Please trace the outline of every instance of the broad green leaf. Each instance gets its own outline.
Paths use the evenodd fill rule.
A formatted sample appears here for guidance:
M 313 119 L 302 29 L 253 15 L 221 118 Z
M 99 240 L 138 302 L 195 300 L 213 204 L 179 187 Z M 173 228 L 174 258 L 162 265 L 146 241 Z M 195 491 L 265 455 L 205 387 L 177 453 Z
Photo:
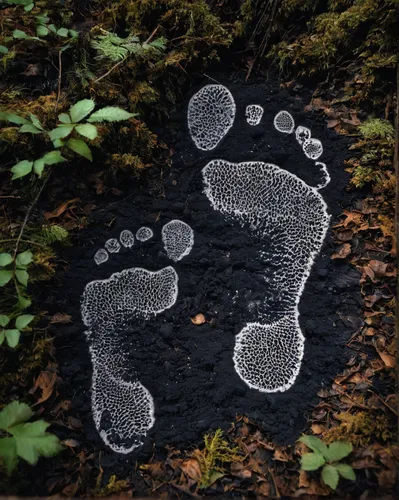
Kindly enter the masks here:
M 72 38 L 77 38 L 79 37 L 79 33 L 75 30 L 71 29 L 69 29 L 69 33 Z
M 25 315 L 21 315 L 16 318 L 15 325 L 18 330 L 22 330 L 28 326 L 30 322 L 34 319 L 34 316 L 29 314 Z
M 24 124 L 19 130 L 19 132 L 23 133 L 27 133 L 38 134 L 42 132 L 32 124 Z
M 20 331 L 17 329 L 8 329 L 4 331 L 9 347 L 14 348 L 18 345 L 20 337 Z
M 50 18 L 48 16 L 44 15 L 37 15 L 35 17 L 38 23 L 43 24 L 47 24 L 50 20 Z
M 30 38 L 24 31 L 17 29 L 16 28 L 13 32 L 13 38 L 18 39 L 26 39 Z
M 42 25 L 38 25 L 36 29 L 36 32 L 38 36 L 47 36 L 49 32 L 49 30 L 46 26 Z
M 68 29 L 64 28 L 61 28 L 57 30 L 57 34 L 62 37 L 68 37 Z
M 91 124 L 87 123 L 85 124 L 77 125 L 75 129 L 79 134 L 92 140 L 96 138 L 98 135 L 97 127 Z
M 24 11 L 29 12 L 34 8 L 34 3 L 32 3 L 34 2 L 30 3 L 24 7 Z
M 15 468 L 18 462 L 16 444 L 14 437 L 5 437 L 0 440 L 0 457 L 5 467 L 8 477 Z
M 304 444 L 313 451 L 321 453 L 326 459 L 327 456 L 327 447 L 325 443 L 321 440 L 315 436 L 309 435 L 303 435 L 298 441 L 302 442 Z
M 5 330 L 0 330 L 0 344 L 1 346 L 4 342 L 5 338 Z
M 16 270 L 15 273 L 16 279 L 17 277 L 18 282 L 25 286 L 27 286 L 29 277 L 28 273 L 24 270 Z
M 60 52 L 64 52 L 65 51 L 71 47 L 70 43 L 68 43 L 60 48 Z
M 40 122 L 40 121 L 37 116 L 31 113 L 30 114 L 30 118 L 33 125 L 37 128 L 43 131 L 43 128 Z
M 65 124 L 70 124 L 71 122 L 71 120 L 68 114 L 66 113 L 61 113 L 58 117 L 59 121 L 60 121 Z
M 13 275 L 13 271 L 7 270 L 0 270 L 0 287 L 5 285 L 12 279 Z
M 94 123 L 95 122 L 104 122 L 102 121 L 114 122 L 128 119 L 132 117 L 137 116 L 137 113 L 130 113 L 127 111 L 117 107 L 109 106 L 101 109 L 95 112 L 88 118 L 88 122 Z
M 14 426 L 10 430 L 16 441 L 17 453 L 18 455 L 32 465 L 36 464 L 39 457 L 42 456 L 48 457 L 56 455 L 62 448 L 60 444 L 59 440 L 56 436 L 46 432 L 49 424 L 41 420 L 36 422 L 21 424 Z
M 334 466 L 338 471 L 340 475 L 346 479 L 351 480 L 356 480 L 356 476 L 355 472 L 352 467 L 346 464 L 335 464 Z
M 52 141 L 53 141 L 67 137 L 72 131 L 74 127 L 74 125 L 64 124 L 66 125 L 61 125 L 57 126 L 57 128 L 49 132 L 49 136 Z
M 95 102 L 91 99 L 84 99 L 79 101 L 70 108 L 69 112 L 73 123 L 77 123 L 79 122 L 90 113 L 92 112 L 95 106 Z
M 352 444 L 342 441 L 337 441 L 332 443 L 328 447 L 328 449 L 326 458 L 329 462 L 333 462 L 338 461 L 347 456 L 352 452 Z
M 51 32 L 56 33 L 57 31 L 57 29 L 55 25 L 53 24 L 49 24 L 48 27 Z
M 334 490 L 337 488 L 339 479 L 339 474 L 335 467 L 331 465 L 328 464 L 323 467 L 321 476 L 323 480 L 324 483 L 329 486 Z
M 6 47 L 2 45 L 0 45 L 0 54 L 7 54 L 9 51 L 10 50 Z
M 6 315 L 1 314 L 0 317 L 0 326 L 3 327 L 7 326 L 10 320 L 10 318 Z
M 33 169 L 34 173 L 40 177 L 41 177 L 44 169 L 45 165 L 43 158 L 40 158 L 34 162 Z
M 19 125 L 28 124 L 29 122 L 28 120 L 23 117 L 20 116 L 13 113 L 4 112 L 0 112 L 0 120 L 2 120 L 10 122 Z
M 0 267 L 4 267 L 8 265 L 13 262 L 13 258 L 12 258 L 11 254 L 7 253 L 1 253 L 0 256 Z
M 4 407 L 0 414 L 0 429 L 8 432 L 8 429 L 13 426 L 27 421 L 32 417 L 33 413 L 31 409 L 27 404 L 18 402 L 19 401 L 13 401 Z
M 316 470 L 325 464 L 325 460 L 323 456 L 319 453 L 306 453 L 301 456 L 301 461 L 302 469 L 306 471 L 311 471 Z
M 66 161 L 66 160 L 57 149 L 56 151 L 52 151 L 45 154 L 42 158 L 45 164 L 47 165 L 51 165 L 59 163 Z
M 11 172 L 13 173 L 12 180 L 14 180 L 27 175 L 32 171 L 33 163 L 33 161 L 24 160 L 19 162 L 11 168 Z
M 32 303 L 30 299 L 21 295 L 20 295 L 18 299 L 17 305 L 18 309 L 22 310 L 27 308 L 31 306 Z
M 32 252 L 28 251 L 24 251 L 24 252 L 18 254 L 16 260 L 16 262 L 17 266 L 21 267 L 25 267 L 32 262 L 33 256 Z
M 56 139 L 53 143 L 54 148 L 59 148 L 65 145 L 64 141 L 60 139 Z
M 70 148 L 70 149 L 91 161 L 92 161 L 92 154 L 90 149 L 86 143 L 82 140 L 78 139 L 70 139 L 66 142 L 66 146 Z

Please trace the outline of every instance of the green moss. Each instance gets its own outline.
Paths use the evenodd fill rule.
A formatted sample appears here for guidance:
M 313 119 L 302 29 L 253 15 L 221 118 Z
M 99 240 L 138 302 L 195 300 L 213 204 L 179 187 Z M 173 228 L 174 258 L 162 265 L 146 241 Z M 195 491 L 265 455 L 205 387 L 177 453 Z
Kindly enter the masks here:
M 358 127 L 360 131 L 365 139 L 393 139 L 395 134 L 394 128 L 391 123 L 385 120 L 379 119 L 372 119 L 368 120 Z

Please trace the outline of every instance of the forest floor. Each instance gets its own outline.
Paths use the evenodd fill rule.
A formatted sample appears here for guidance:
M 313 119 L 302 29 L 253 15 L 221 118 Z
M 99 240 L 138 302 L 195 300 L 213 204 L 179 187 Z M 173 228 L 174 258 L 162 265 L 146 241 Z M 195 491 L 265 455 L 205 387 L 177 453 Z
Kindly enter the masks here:
M 158 1 L 120 1 L 64 2 L 56 6 L 40 2 L 11 2 L 0 10 L 0 55 L 2 59 L 0 93 L 0 134 L 0 251 L 6 253 L 33 252 L 26 284 L 15 276 L 1 288 L 0 314 L 13 318 L 25 313 L 34 316 L 15 347 L 0 345 L 0 408 L 15 400 L 30 404 L 36 417 L 50 422 L 49 431 L 59 437 L 64 449 L 54 458 L 41 458 L 35 467 L 22 460 L 9 478 L 0 477 L 0 491 L 9 495 L 154 497 L 244 496 L 264 498 L 327 496 L 338 498 L 396 498 L 398 458 L 397 431 L 395 300 L 397 274 L 394 220 L 395 179 L 394 162 L 397 55 L 383 39 L 376 50 L 370 40 L 383 25 L 386 34 L 397 27 L 396 8 L 388 2 L 377 13 L 372 1 L 349 2 L 347 8 L 297 8 L 293 1 L 283 3 L 287 11 L 300 15 L 297 26 L 271 2 L 233 2 L 235 7 L 203 1 L 166 0 Z M 240 229 L 229 234 L 201 199 L 200 175 L 204 160 L 193 148 L 185 125 L 188 97 L 213 78 L 230 88 L 239 108 L 265 100 L 265 124 L 288 105 L 299 124 L 307 125 L 322 142 L 333 181 L 324 194 L 333 220 L 321 256 L 317 259 L 300 304 L 301 324 L 308 335 L 304 363 L 296 385 L 284 394 L 256 396 L 241 380 L 230 385 L 231 355 L 234 338 L 222 332 L 238 332 L 247 312 L 229 301 L 227 291 L 257 289 L 244 272 L 257 267 Z M 197 250 L 178 266 L 183 300 L 167 319 L 174 325 L 171 332 L 155 319 L 138 346 L 152 355 L 141 361 L 146 386 L 164 396 L 157 379 L 176 385 L 180 400 L 165 398 L 158 412 L 169 417 L 153 429 L 140 453 L 119 457 L 104 446 L 92 422 L 90 400 L 91 366 L 79 310 L 79 298 L 86 283 L 129 266 L 167 266 L 160 250 L 162 224 L 173 217 L 188 221 L 199 235 Z M 66 161 L 45 167 L 40 176 L 35 170 L 12 181 L 10 170 L 18 161 L 33 161 L 50 150 L 52 142 L 43 130 L 24 133 L 10 113 L 23 117 L 35 128 L 31 114 L 37 117 L 44 130 L 52 130 L 74 103 L 91 98 L 97 107 L 116 106 L 138 114 L 118 123 L 104 122 L 97 125 L 97 138 L 82 137 L 74 130 L 71 137 L 87 146 L 58 145 Z M 298 161 L 298 146 L 266 126 L 260 133 L 250 130 L 242 116 L 216 154 L 231 161 L 271 161 L 313 183 L 313 162 Z M 342 461 L 354 468 L 356 479 L 341 478 L 334 491 L 317 470 L 303 470 L 302 456 L 311 450 L 297 439 L 303 434 L 318 437 L 326 444 L 346 442 L 353 451 Z M 135 252 L 114 254 L 105 267 L 94 265 L 93 252 L 122 229 L 137 229 L 144 224 L 154 228 L 155 238 Z M 355 20 L 346 32 L 353 47 L 341 61 L 334 50 L 317 58 L 307 53 L 322 35 L 339 51 L 341 43 L 322 22 L 334 20 L 337 36 L 348 14 Z M 223 262 L 223 252 L 208 243 L 219 238 L 234 252 L 236 276 Z M 187 359 L 191 360 L 193 372 L 187 377 Z M 122 41 L 131 32 L 139 38 Z M 212 371 L 219 383 L 208 381 Z M 195 325 L 197 315 L 206 320 Z

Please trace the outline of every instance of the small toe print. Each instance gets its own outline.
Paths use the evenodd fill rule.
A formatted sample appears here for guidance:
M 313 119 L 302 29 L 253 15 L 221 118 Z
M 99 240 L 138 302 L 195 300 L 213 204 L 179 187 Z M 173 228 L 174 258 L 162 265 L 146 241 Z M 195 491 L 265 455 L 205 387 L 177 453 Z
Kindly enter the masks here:
M 105 246 L 106 250 L 111 253 L 115 253 L 119 252 L 121 247 L 119 242 L 117 239 L 113 238 L 112 238 L 108 240 L 107 240 L 104 246 Z
M 144 242 L 148 240 L 153 237 L 153 232 L 150 228 L 146 227 L 141 227 L 136 233 L 136 239 L 139 241 Z
M 293 118 L 291 114 L 286 111 L 281 111 L 275 116 L 274 121 L 274 125 L 276 129 L 280 132 L 288 134 L 292 133 L 295 127 L 295 123 Z
M 133 233 L 129 230 L 123 230 L 120 234 L 120 235 L 119 239 L 121 243 L 125 248 L 129 248 L 133 247 L 134 243 L 134 237 Z
M 305 140 L 302 147 L 305 154 L 308 158 L 315 160 L 319 158 L 323 152 L 323 148 L 322 143 L 317 139 L 311 138 L 306 140 Z
M 254 126 L 258 125 L 260 122 L 262 118 L 264 111 L 264 109 L 259 105 L 248 105 L 246 108 L 246 118 L 249 125 Z
M 108 252 L 104 249 L 99 249 L 96 253 L 94 257 L 94 260 L 97 265 L 99 265 L 107 261 L 109 257 L 109 256 Z
M 326 164 L 321 162 L 315 162 L 316 166 L 319 166 L 323 173 L 324 177 L 324 181 L 320 183 L 316 186 L 316 189 L 321 189 L 325 187 L 330 183 L 331 179 Z
M 192 228 L 187 224 L 179 220 L 173 220 L 162 227 L 162 239 L 164 247 L 168 257 L 172 260 L 176 262 L 182 259 L 182 258 L 190 253 L 194 243 L 194 234 Z
M 295 133 L 296 139 L 300 145 L 304 146 L 305 141 L 311 138 L 311 131 L 308 127 L 298 126 Z

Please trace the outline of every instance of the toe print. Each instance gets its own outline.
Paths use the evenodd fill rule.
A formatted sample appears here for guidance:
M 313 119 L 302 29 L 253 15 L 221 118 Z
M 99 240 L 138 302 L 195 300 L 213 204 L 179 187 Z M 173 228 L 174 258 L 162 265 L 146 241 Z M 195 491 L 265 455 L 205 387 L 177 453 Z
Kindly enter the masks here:
M 121 339 L 126 325 L 133 320 L 149 320 L 175 305 L 178 295 L 178 276 L 176 271 L 171 265 L 158 271 L 151 271 L 138 267 L 129 268 L 112 274 L 108 279 L 91 281 L 86 285 L 81 302 L 81 313 L 84 324 L 87 328 L 86 335 L 90 345 L 90 351 L 93 368 L 92 383 L 92 406 L 94 422 L 103 441 L 115 452 L 126 454 L 141 446 L 144 438 L 155 422 L 153 397 L 146 387 L 137 379 L 135 368 L 130 366 L 128 354 L 123 351 Z M 194 237 L 192 229 L 186 224 L 174 219 L 163 227 L 162 234 L 168 255 L 174 261 L 180 260 L 191 251 Z M 94 259 L 97 265 L 109 260 L 109 254 L 120 252 L 121 245 L 117 239 L 111 238 L 104 245 L 107 250 L 101 249 L 96 252 Z M 134 236 L 130 230 L 123 230 L 118 238 L 125 248 L 130 249 L 134 244 Z M 136 238 L 144 243 L 154 235 L 150 228 L 143 227 L 136 232 Z
M 254 126 L 258 125 L 260 122 L 262 118 L 264 112 L 263 108 L 259 105 L 248 105 L 246 109 L 246 118 L 249 125 Z

